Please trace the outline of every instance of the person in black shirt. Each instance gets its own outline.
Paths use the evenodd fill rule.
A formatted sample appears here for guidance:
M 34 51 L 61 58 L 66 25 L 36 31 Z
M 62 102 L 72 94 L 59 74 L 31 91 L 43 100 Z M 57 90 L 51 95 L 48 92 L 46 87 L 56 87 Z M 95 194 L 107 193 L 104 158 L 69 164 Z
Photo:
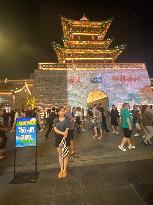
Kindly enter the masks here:
M 3 113 L 3 124 L 4 128 L 8 129 L 9 125 L 8 126 L 9 118 L 9 112 L 8 114 L 4 108 Z
M 55 113 L 56 109 L 57 108 L 53 107 L 51 112 L 50 108 L 48 111 L 48 115 L 47 119 L 48 129 L 45 135 L 45 139 L 48 139 L 48 135 L 49 135 L 52 129 L 53 125 L 54 119 L 58 117 L 59 116 Z
M 0 149 L 4 147 L 5 146 L 7 142 L 7 138 L 6 131 L 8 129 L 4 128 L 4 127 L 1 123 L 0 121 Z
M 10 117 L 11 118 L 10 123 L 10 127 L 12 128 L 14 123 L 15 113 L 15 111 L 13 110 L 11 110 Z
M 141 122 L 140 117 L 140 113 L 138 109 L 137 105 L 133 105 L 133 110 L 131 110 L 132 117 L 132 121 L 136 132 L 134 135 L 136 137 L 142 135 L 140 133 L 141 131 L 140 120 Z
M 87 115 L 89 119 L 89 121 L 93 119 L 93 110 L 91 106 L 90 105 L 87 111 Z
M 99 105 L 97 108 L 101 113 L 102 115 L 102 127 L 107 131 L 105 132 L 109 132 L 108 128 L 107 127 L 106 116 L 105 111 L 100 102 Z
M 26 117 L 34 117 L 34 113 L 30 104 L 28 107 L 28 109 L 25 114 L 26 114 Z
M 110 113 L 111 120 L 112 132 L 114 134 L 119 134 L 118 129 L 119 117 L 120 119 L 119 113 L 116 107 L 114 106 L 116 105 L 112 105 L 112 109 Z
M 36 118 L 37 127 L 40 133 L 41 132 L 44 130 L 41 128 L 40 122 L 41 124 L 41 119 L 40 110 L 39 112 L 38 108 L 34 108 L 33 111 L 33 117 Z

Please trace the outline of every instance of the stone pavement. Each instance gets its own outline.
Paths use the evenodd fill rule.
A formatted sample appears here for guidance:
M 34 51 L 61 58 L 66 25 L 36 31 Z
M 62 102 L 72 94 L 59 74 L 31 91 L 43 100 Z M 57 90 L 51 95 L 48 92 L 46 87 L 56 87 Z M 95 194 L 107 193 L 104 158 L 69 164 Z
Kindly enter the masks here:
M 41 171 L 37 183 L 17 184 L 9 184 L 10 179 L 11 179 L 10 175 L 0 180 L 0 204 L 5 205 L 72 205 L 103 205 L 101 204 L 110 205 L 153 205 L 153 159 L 147 160 L 142 160 L 131 162 L 118 163 L 86 166 L 71 167 L 68 171 L 68 178 L 60 180 L 57 177 L 58 170 L 56 168 L 43 170 Z
M 77 136 L 78 153 L 81 155 L 79 159 L 70 158 L 68 177 L 63 180 L 57 180 L 58 168 L 57 157 L 56 150 L 54 146 L 54 138 L 52 133 L 47 141 L 43 140 L 44 132 L 38 134 L 38 169 L 40 173 L 36 183 L 10 184 L 9 183 L 13 177 L 13 145 L 14 139 L 12 134 L 9 134 L 9 142 L 6 148 L 7 150 L 6 159 L 0 161 L 0 204 L 5 205 L 30 204 L 28 205 L 42 204 L 47 205 L 51 204 L 76 205 L 93 204 L 118 205 L 122 204 L 129 205 L 139 205 L 144 204 L 153 205 L 153 146 L 146 147 L 141 142 L 141 137 L 133 137 L 134 144 L 136 145 L 136 149 L 125 152 L 121 152 L 117 147 L 121 140 L 121 135 L 117 136 L 110 133 L 104 133 L 104 137 L 102 142 L 97 140 L 95 142 L 92 137 L 93 131 L 89 130 Z M 31 172 L 34 168 L 34 155 L 35 153 L 33 148 L 17 149 L 17 173 Z
M 69 165 L 70 167 L 86 165 L 101 164 L 131 161 L 144 159 L 148 159 L 153 157 L 153 146 L 148 146 L 150 147 L 145 146 L 141 143 L 142 139 L 141 137 L 132 137 L 133 142 L 136 146 L 136 150 L 129 150 L 126 152 L 122 152 L 116 147 L 120 144 L 122 137 L 122 133 L 119 135 L 114 135 L 110 132 L 106 134 L 104 130 L 104 132 L 102 141 L 97 140 L 93 140 L 93 130 L 87 129 L 89 131 L 81 133 L 77 137 L 77 144 L 76 142 L 77 151 L 81 158 L 77 159 L 70 158 L 70 162 Z M 54 137 L 53 133 L 50 135 L 48 141 L 44 140 L 44 135 L 46 130 L 43 132 L 38 134 L 38 168 L 41 169 L 58 168 L 56 148 L 54 146 Z M 34 163 L 35 149 L 31 148 L 18 148 L 17 151 L 17 164 L 19 170 L 27 169 L 28 170 L 32 169 Z M 8 150 L 6 154 L 7 159 L 0 162 L 0 167 L 1 165 L 10 171 L 12 169 L 13 161 L 13 152 L 14 136 L 11 134 L 9 134 L 9 141 L 7 149 Z

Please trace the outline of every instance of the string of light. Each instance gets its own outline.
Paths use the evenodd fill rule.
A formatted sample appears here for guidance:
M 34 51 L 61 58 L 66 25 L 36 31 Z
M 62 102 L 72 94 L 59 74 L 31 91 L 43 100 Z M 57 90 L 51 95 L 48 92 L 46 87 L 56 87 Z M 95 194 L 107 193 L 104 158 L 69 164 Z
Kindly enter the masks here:
M 14 91 L 14 93 L 18 93 L 22 91 L 22 89 L 23 91 L 25 87 L 30 95 L 31 95 L 31 91 L 30 91 L 26 82 L 25 81 L 25 84 L 21 89 Z

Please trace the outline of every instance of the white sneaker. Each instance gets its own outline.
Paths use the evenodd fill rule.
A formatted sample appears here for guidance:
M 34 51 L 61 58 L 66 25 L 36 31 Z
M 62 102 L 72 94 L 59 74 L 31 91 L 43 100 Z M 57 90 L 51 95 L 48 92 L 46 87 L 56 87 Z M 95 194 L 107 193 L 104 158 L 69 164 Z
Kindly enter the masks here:
M 134 135 L 135 137 L 140 136 L 140 135 L 141 134 L 137 133 Z
M 38 131 L 40 132 L 39 133 L 43 131 L 43 129 L 42 129 Z
M 115 134 L 115 131 L 112 131 L 112 134 Z
M 134 146 L 130 144 L 128 147 L 130 149 L 135 149 L 135 146 Z
M 120 133 L 118 132 L 114 133 L 117 135 Z
M 153 143 L 149 140 L 147 140 L 147 143 L 150 145 Z
M 118 146 L 118 147 L 120 150 L 125 152 L 127 150 L 121 145 Z

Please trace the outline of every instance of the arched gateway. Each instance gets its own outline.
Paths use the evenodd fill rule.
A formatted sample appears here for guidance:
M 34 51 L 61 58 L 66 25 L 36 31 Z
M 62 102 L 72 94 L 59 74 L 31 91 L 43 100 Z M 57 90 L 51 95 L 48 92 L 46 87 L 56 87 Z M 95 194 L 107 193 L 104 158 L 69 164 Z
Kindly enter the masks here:
M 98 104 L 101 103 L 104 108 L 107 108 L 109 104 L 109 101 L 108 96 L 104 91 L 100 90 L 99 90 L 95 89 L 97 90 L 92 90 L 88 95 L 87 100 L 87 104 L 88 108 L 90 106 L 92 106 L 93 108 L 94 104 Z

